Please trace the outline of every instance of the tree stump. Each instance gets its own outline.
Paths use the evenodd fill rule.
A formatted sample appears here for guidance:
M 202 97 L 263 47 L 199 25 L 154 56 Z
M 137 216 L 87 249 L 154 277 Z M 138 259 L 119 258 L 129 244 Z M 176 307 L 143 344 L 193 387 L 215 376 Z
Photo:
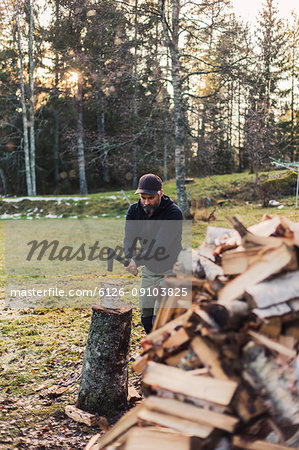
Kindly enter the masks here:
M 128 384 L 128 362 L 132 312 L 131 307 L 122 303 L 114 302 L 115 306 L 113 308 L 105 306 L 105 300 L 101 306 L 92 306 L 92 316 L 83 364 L 80 386 L 77 403 L 77 407 L 85 411 L 92 413 L 97 413 L 103 416 L 112 417 L 117 412 L 122 410 L 127 406 Z

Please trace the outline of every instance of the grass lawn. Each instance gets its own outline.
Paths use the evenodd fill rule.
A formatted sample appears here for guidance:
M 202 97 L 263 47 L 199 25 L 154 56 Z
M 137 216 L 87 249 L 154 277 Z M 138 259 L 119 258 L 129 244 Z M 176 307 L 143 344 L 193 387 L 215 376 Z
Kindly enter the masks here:
M 21 448 L 36 449 L 48 448 L 83 449 L 90 436 L 99 431 L 76 423 L 66 417 L 63 412 L 66 404 L 75 404 L 78 391 L 78 378 L 82 364 L 91 315 L 90 308 L 81 309 L 76 308 L 35 309 L 11 310 L 3 307 L 0 310 L 0 325 L 1 329 L 0 344 L 0 449 Z M 235 174 L 195 179 L 195 183 L 187 185 L 188 193 L 194 218 L 192 225 L 192 247 L 196 248 L 203 242 L 206 232 L 207 226 L 228 227 L 228 222 L 226 218 L 238 214 L 246 226 L 260 221 L 265 213 L 272 215 L 282 215 L 294 221 L 299 221 L 299 214 L 295 207 L 295 197 L 276 198 L 284 207 L 280 209 L 276 208 L 263 208 L 260 201 L 255 201 L 252 196 L 254 176 L 247 174 Z M 17 210 L 20 217 L 45 219 L 47 215 L 69 217 L 95 217 L 123 218 L 129 205 L 119 191 L 90 194 L 85 200 L 71 200 L 31 202 L 27 200 L 17 203 L 0 202 L 0 214 L 15 214 Z M 131 345 L 131 359 L 139 349 L 139 342 L 143 335 L 138 309 L 134 309 Z M 4 220 L 0 224 L 0 284 L 2 303 L 4 298 Z M 48 387 L 68 384 L 70 388 L 61 397 L 51 398 L 45 392 Z M 165 193 L 175 199 L 175 181 L 165 183 Z M 118 276 L 128 285 L 133 281 L 131 276 L 120 272 Z M 130 384 L 138 385 L 139 380 L 129 368 Z M 132 203 L 136 198 L 133 191 L 125 192 Z

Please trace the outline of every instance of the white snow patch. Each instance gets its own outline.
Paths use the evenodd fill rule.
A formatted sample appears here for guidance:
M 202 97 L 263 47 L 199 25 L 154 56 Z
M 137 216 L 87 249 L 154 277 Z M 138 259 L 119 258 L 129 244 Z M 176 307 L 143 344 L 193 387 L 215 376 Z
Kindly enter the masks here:
M 21 218 L 21 214 L 20 213 L 10 214 L 5 213 L 1 215 L 0 214 L 0 219 L 19 219 Z
M 281 203 L 275 200 L 269 200 L 268 206 L 279 206 L 280 204 Z
M 85 197 L 16 197 L 12 198 L 1 198 L 2 201 L 10 203 L 16 202 L 20 202 L 24 200 L 37 201 L 55 201 L 59 203 L 57 204 L 60 204 L 62 200 L 70 200 L 75 201 L 84 200 L 88 199 Z
M 48 214 L 44 217 L 47 218 L 58 218 L 58 216 L 56 215 L 50 214 Z

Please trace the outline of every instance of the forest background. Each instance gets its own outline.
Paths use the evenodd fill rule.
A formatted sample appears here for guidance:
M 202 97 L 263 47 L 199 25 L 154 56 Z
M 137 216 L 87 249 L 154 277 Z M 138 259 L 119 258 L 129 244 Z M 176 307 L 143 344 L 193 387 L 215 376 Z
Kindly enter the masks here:
M 4 0 L 1 6 L 0 39 L 0 193 L 14 195 L 92 193 L 109 187 L 134 188 L 140 175 L 149 171 L 160 174 L 164 181 L 175 177 L 177 200 L 184 212 L 189 213 L 184 178 L 247 171 L 255 172 L 257 186 L 260 170 L 269 167 L 272 157 L 298 161 L 298 18 L 293 11 L 287 19 L 280 19 L 275 1 L 265 0 L 254 25 L 242 22 L 236 15 L 229 0 L 209 0 L 199 1 L 171 0 L 148 1 L 140 0 L 65 0 L 37 1 Z

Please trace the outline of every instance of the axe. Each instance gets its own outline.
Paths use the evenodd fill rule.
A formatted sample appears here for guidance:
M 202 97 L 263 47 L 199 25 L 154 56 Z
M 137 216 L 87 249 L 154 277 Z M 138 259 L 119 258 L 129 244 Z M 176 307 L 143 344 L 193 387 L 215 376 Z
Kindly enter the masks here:
M 113 263 L 114 259 L 121 263 L 125 267 L 127 267 L 129 264 L 130 262 L 131 261 L 118 255 L 112 248 L 108 248 L 107 261 L 107 270 L 110 272 L 114 271 L 113 270 Z M 138 269 L 137 271 L 134 275 L 136 276 L 138 273 Z

